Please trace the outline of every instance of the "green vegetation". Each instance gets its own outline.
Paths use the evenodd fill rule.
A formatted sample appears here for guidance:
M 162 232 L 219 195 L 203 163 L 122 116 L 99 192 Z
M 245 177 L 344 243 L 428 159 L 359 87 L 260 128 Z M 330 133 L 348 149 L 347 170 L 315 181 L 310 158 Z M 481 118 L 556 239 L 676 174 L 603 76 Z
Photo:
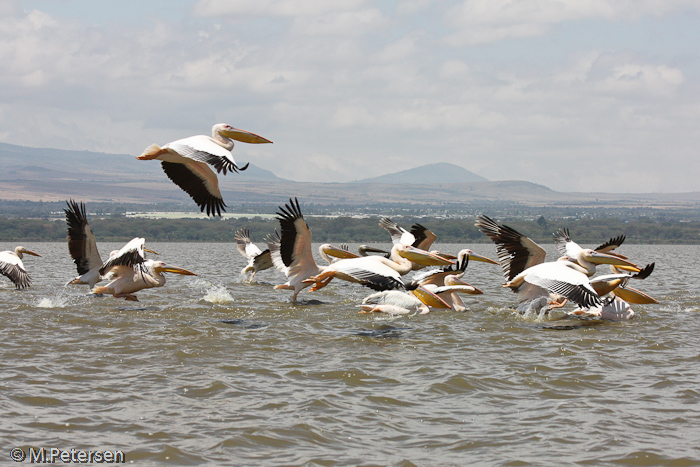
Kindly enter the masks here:
M 700 221 L 662 220 L 643 217 L 632 220 L 625 220 L 613 217 L 591 219 L 587 218 L 546 218 L 542 216 L 534 216 L 528 220 L 517 217 L 500 216 L 488 213 L 497 220 L 512 227 L 540 243 L 551 243 L 553 232 L 562 227 L 567 227 L 576 241 L 583 244 L 596 244 L 621 234 L 627 235 L 626 243 L 659 244 L 700 244 Z M 90 225 L 98 240 L 106 242 L 124 242 L 136 236 L 144 237 L 153 242 L 234 242 L 234 231 L 244 227 L 249 228 L 253 242 L 262 242 L 265 236 L 279 229 L 279 223 L 273 219 L 257 217 L 230 219 L 154 219 L 128 218 L 118 215 L 99 216 L 90 214 Z M 378 225 L 379 216 L 362 218 L 344 216 L 336 217 L 317 217 L 306 214 L 306 219 L 313 232 L 315 242 L 386 243 L 390 241 L 387 232 Z M 53 219 L 27 219 L 0 217 L 0 241 L 13 243 L 47 241 L 66 241 L 66 225 L 63 217 L 58 218 L 54 215 Z M 474 227 L 474 218 L 448 218 L 397 216 L 389 216 L 400 225 L 408 229 L 412 223 L 418 222 L 431 229 L 438 236 L 439 243 L 488 243 L 488 239 Z

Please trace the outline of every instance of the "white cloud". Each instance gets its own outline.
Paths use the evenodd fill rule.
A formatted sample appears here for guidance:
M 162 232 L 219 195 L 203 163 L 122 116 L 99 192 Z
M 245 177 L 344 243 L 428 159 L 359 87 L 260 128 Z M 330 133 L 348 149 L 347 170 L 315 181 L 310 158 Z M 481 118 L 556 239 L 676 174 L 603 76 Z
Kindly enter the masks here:
M 331 1 L 323 0 L 258 0 L 254 1 L 242 0 L 198 0 L 193 7 L 193 12 L 197 15 L 207 17 L 231 16 L 235 18 L 244 15 L 267 16 L 282 16 L 299 17 L 320 15 L 357 9 L 368 3 L 364 0 L 335 0 Z
M 695 0 L 581 0 L 577 1 L 557 0 L 465 0 L 459 4 L 449 9 L 445 20 L 457 30 L 447 37 L 447 42 L 454 46 L 495 42 L 506 39 L 533 37 L 544 35 L 554 25 L 572 21 L 595 19 L 615 21 L 624 20 L 631 21 L 647 15 L 656 16 L 689 9 L 700 10 L 700 4 Z
M 658 16 L 692 7 L 688 2 L 583 2 L 527 1 L 459 2 L 444 0 L 429 5 L 422 0 L 403 2 L 263 2 L 197 2 L 193 8 L 200 16 L 177 21 L 93 27 L 79 20 L 56 18 L 40 11 L 16 11 L 13 20 L 0 23 L 0 103 L 0 140 L 16 144 L 138 154 L 148 143 L 163 143 L 198 133 L 208 133 L 212 124 L 224 121 L 272 139 L 275 145 L 237 146 L 235 158 L 256 163 L 284 177 L 305 181 L 317 180 L 322 166 L 324 181 L 348 181 L 411 167 L 433 160 L 454 162 L 490 179 L 525 179 L 560 190 L 591 189 L 590 181 L 576 176 L 579 165 L 623 168 L 632 178 L 614 181 L 606 173 L 593 180 L 595 190 L 634 191 L 642 178 L 649 187 L 665 186 L 672 191 L 694 189 L 699 173 L 688 160 L 698 143 L 693 136 L 700 121 L 697 62 L 699 53 L 693 33 L 684 28 L 683 46 L 652 52 L 633 35 L 618 43 L 612 35 L 604 50 L 583 40 L 551 58 L 543 42 L 519 41 L 515 51 L 483 43 L 499 39 L 547 34 L 558 23 L 594 17 L 623 36 L 630 23 L 622 19 L 633 5 L 640 5 L 637 15 Z M 473 34 L 453 36 L 455 47 L 443 45 L 445 23 Z M 655 186 L 644 173 L 651 166 L 660 181 Z M 566 28 L 560 28 L 553 40 L 568 39 Z M 654 34 L 663 34 L 669 26 L 660 23 Z M 667 174 L 681 171 L 684 178 L 672 180 Z M 662 153 L 668 163 L 652 165 Z

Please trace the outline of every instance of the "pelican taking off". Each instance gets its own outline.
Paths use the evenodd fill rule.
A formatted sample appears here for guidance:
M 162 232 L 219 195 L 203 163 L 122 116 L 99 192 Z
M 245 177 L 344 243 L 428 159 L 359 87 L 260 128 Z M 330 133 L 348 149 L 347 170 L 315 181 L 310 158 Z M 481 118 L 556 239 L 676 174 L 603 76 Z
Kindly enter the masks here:
M 162 261 L 157 261 L 149 259 L 139 263 L 133 263 L 127 260 L 121 264 L 111 266 L 106 272 L 108 284 L 104 286 L 98 286 L 93 288 L 92 292 L 98 294 L 110 294 L 117 298 L 124 298 L 131 301 L 139 301 L 134 293 L 147 288 L 160 287 L 166 283 L 164 272 L 176 273 L 183 275 L 196 275 L 195 273 L 180 267 L 169 265 Z
M 596 265 L 601 263 L 623 265 L 638 272 L 639 268 L 624 259 L 588 249 L 578 248 L 575 256 L 576 264 L 566 256 L 559 261 L 545 262 L 545 251 L 531 239 L 508 226 L 500 225 L 488 217 L 482 215 L 477 217 L 476 226 L 495 243 L 506 282 L 505 287 L 509 287 L 518 294 L 520 308 L 526 302 L 530 303 L 537 299 L 554 294 L 574 302 L 580 307 L 585 308 L 602 305 L 602 300 L 592 287 L 588 278 L 595 273 Z M 557 299 L 559 306 L 564 305 Z
M 22 246 L 17 246 L 14 251 L 4 251 L 0 252 L 0 273 L 10 279 L 18 290 L 19 289 L 30 287 L 31 283 L 31 278 L 25 269 L 22 261 L 23 255 L 26 254 L 41 257 L 38 253 L 29 250 Z
M 273 265 L 269 248 L 262 251 L 258 246 L 251 242 L 248 228 L 242 228 L 237 231 L 234 236 L 237 243 L 237 250 L 242 256 L 248 260 L 248 264 L 240 271 L 242 275 L 252 272 L 247 282 L 252 282 L 257 272 L 271 268 Z
M 225 175 L 229 170 L 235 172 L 246 170 L 249 164 L 239 167 L 232 156 L 231 151 L 234 146 L 234 140 L 253 144 L 272 143 L 270 140 L 249 132 L 235 128 L 227 124 L 220 123 L 213 126 L 212 131 L 212 137 L 200 135 L 182 139 L 169 143 L 161 147 L 155 144 L 149 145 L 137 159 L 142 160 L 148 160 L 157 159 L 161 161 L 161 165 L 168 178 L 190 195 L 203 212 L 206 208 L 207 215 L 221 215 L 221 211 L 225 211 L 225 205 L 219 187 L 217 175 L 209 166 L 214 167 L 218 173 Z

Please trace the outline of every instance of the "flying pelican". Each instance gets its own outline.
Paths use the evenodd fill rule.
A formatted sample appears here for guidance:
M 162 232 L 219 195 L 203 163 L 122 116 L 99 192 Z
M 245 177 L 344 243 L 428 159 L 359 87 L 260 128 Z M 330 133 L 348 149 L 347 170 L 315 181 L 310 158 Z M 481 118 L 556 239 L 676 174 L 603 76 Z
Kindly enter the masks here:
M 581 307 L 601 306 L 602 300 L 590 284 L 589 277 L 594 274 L 596 265 L 601 263 L 621 265 L 640 271 L 635 265 L 624 259 L 587 249 L 581 249 L 575 258 L 577 264 L 565 257 L 561 261 L 545 262 L 545 251 L 533 241 L 510 227 L 498 224 L 489 217 L 482 215 L 477 217 L 476 226 L 494 242 L 497 248 L 498 256 L 506 282 L 503 287 L 508 287 L 518 294 L 519 302 L 518 309 L 542 297 L 547 297 L 553 294 L 559 297 L 548 305 L 563 306 L 566 300 L 571 300 Z
M 323 287 L 335 276 L 381 290 L 404 286 L 397 269 L 398 263 L 379 256 L 373 256 L 345 259 L 333 263 L 325 267 L 317 265 L 313 258 L 311 247 L 312 241 L 311 231 L 305 221 L 297 199 L 290 199 L 288 204 L 282 205 L 277 213 L 281 231 L 278 240 L 271 239 L 268 243 L 275 266 L 286 275 L 289 280 L 285 284 L 277 285 L 275 289 L 290 289 L 294 291 L 292 300 L 296 301 L 299 291 L 315 282 L 313 291 Z M 409 256 L 415 260 L 432 261 L 436 264 L 450 264 L 451 262 L 406 245 L 397 245 L 395 259 L 400 262 L 399 255 Z
M 104 279 L 103 274 L 110 267 L 121 262 L 130 261 L 136 263 L 145 261 L 145 252 L 158 254 L 152 250 L 144 247 L 144 238 L 134 238 L 121 249 L 111 252 L 107 263 L 103 263 L 96 244 L 96 240 L 88 223 L 85 204 L 83 202 L 79 204 L 72 200 L 67 201 L 68 208 L 63 208 L 66 214 L 68 249 L 77 269 L 78 275 L 65 285 L 87 284 L 91 288 Z
M 117 298 L 124 298 L 130 301 L 139 301 L 134 293 L 147 288 L 160 287 L 166 283 L 166 279 L 163 273 L 167 272 L 185 275 L 196 275 L 195 273 L 180 267 L 169 265 L 162 261 L 157 261 L 148 259 L 140 263 L 126 263 L 110 267 L 106 279 L 110 281 L 104 286 L 97 286 L 92 289 L 92 292 L 98 294 L 110 294 Z
M 583 249 L 580 245 L 572 240 L 568 228 L 561 228 L 553 235 L 557 249 L 561 255 L 570 257 L 577 261 L 577 259 Z M 627 257 L 618 253 L 613 251 L 619 247 L 624 241 L 626 237 L 622 235 L 611 239 L 597 247 L 592 251 L 603 253 L 623 259 L 628 259 Z M 635 267 L 630 269 L 625 265 L 619 265 L 619 269 L 635 271 Z
M 22 261 L 23 255 L 26 254 L 41 257 L 38 253 L 29 250 L 22 246 L 18 246 L 12 251 L 4 251 L 0 252 L 0 273 L 10 279 L 17 289 L 27 288 L 31 286 L 31 278 L 25 269 Z
M 437 295 L 423 287 L 419 287 L 411 291 L 387 290 L 378 292 L 370 295 L 364 298 L 362 304 L 357 306 L 361 309 L 360 313 L 382 312 L 390 314 L 407 314 L 414 310 L 419 314 L 426 314 L 430 312 L 430 308 L 449 308 L 449 304 Z
M 161 160 L 162 169 L 172 181 L 192 197 L 203 213 L 206 208 L 207 215 L 221 215 L 221 211 L 225 211 L 225 205 L 219 187 L 217 176 L 209 165 L 215 168 L 217 172 L 226 175 L 228 170 L 235 172 L 246 170 L 249 164 L 239 167 L 236 163 L 231 154 L 234 144 L 234 140 L 253 144 L 272 143 L 270 140 L 249 132 L 235 128 L 227 124 L 220 123 L 213 126 L 212 131 L 212 137 L 200 135 L 182 139 L 169 143 L 162 147 L 155 144 L 149 145 L 137 159 L 142 160 L 149 160 L 156 159 Z
M 234 236 L 237 243 L 237 250 L 242 256 L 248 260 L 248 264 L 241 271 L 242 275 L 252 272 L 247 282 L 252 282 L 256 273 L 273 267 L 269 247 L 263 251 L 256 245 L 250 241 L 248 228 L 242 228 L 237 231 Z

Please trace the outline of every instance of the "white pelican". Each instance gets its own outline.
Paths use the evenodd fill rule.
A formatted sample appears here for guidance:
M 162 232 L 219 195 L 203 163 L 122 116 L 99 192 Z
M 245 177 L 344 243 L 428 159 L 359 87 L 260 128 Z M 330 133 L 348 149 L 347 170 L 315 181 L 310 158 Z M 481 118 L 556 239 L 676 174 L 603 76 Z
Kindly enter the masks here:
M 420 224 L 414 223 L 409 231 L 403 228 L 387 217 L 382 217 L 379 222 L 379 225 L 389 232 L 394 244 L 399 243 L 410 245 L 427 251 L 437 238 L 433 232 Z
M 518 294 L 520 310 L 525 303 L 553 294 L 572 301 L 585 308 L 602 304 L 601 298 L 590 285 L 589 276 L 593 275 L 596 265 L 601 263 L 621 265 L 640 271 L 635 265 L 624 259 L 588 249 L 580 249 L 575 259 L 578 265 L 564 257 L 562 261 L 544 262 L 546 252 L 533 241 L 510 227 L 498 224 L 487 216 L 477 216 L 476 226 L 494 242 L 497 248 L 498 256 L 506 282 L 503 287 L 508 287 Z M 558 299 L 549 305 L 563 306 L 564 302 Z
M 12 251 L 4 251 L 0 252 L 0 273 L 10 279 L 17 289 L 27 288 L 31 286 L 31 278 L 25 269 L 22 261 L 23 255 L 26 254 L 41 257 L 38 253 L 29 250 L 22 246 L 18 246 Z
M 221 211 L 225 211 L 225 204 L 219 189 L 217 176 L 209 165 L 215 168 L 217 172 L 226 175 L 228 170 L 235 172 L 246 170 L 248 164 L 239 168 L 231 154 L 234 144 L 234 140 L 253 144 L 272 143 L 270 140 L 249 132 L 235 128 L 227 124 L 220 123 L 213 126 L 212 131 L 212 137 L 200 135 L 182 139 L 169 143 L 161 147 L 155 144 L 149 145 L 137 159 L 142 160 L 159 159 L 166 175 L 177 185 L 192 197 L 203 213 L 206 208 L 207 215 L 221 215 Z
M 247 282 L 252 282 L 256 273 L 273 267 L 272 261 L 269 248 L 263 251 L 256 245 L 250 241 L 248 228 L 242 228 L 237 231 L 234 236 L 237 243 L 237 250 L 242 256 L 248 260 L 248 264 L 242 269 L 241 274 L 245 275 L 250 272 L 252 272 Z
M 444 300 L 434 293 L 422 287 L 416 289 L 408 292 L 396 290 L 388 290 L 375 293 L 368 296 L 363 299 L 362 305 L 357 305 L 361 309 L 360 313 L 382 312 L 390 314 L 407 314 L 414 311 L 420 314 L 426 314 L 430 312 L 430 308 L 449 308 L 449 305 Z
M 110 281 L 104 286 L 98 286 L 93 288 L 92 292 L 98 294 L 110 294 L 117 298 L 124 298 L 131 301 L 139 301 L 134 293 L 147 288 L 160 287 L 167 283 L 163 272 L 169 272 L 184 275 L 197 275 L 188 270 L 175 266 L 169 265 L 162 261 L 148 260 L 138 263 L 126 263 L 110 267 L 106 279 Z
M 92 288 L 97 283 L 104 279 L 103 274 L 110 267 L 121 262 L 133 262 L 134 264 L 145 261 L 145 252 L 158 253 L 145 247 L 143 238 L 134 238 L 121 249 L 112 251 L 107 263 L 103 263 L 96 244 L 96 240 L 88 223 L 85 204 L 79 204 L 72 200 L 67 201 L 68 208 L 64 210 L 66 214 L 68 247 L 71 256 L 76 266 L 79 275 L 65 285 L 87 284 Z
M 437 295 L 446 302 L 453 311 L 462 312 L 467 311 L 467 308 L 459 295 L 460 293 L 464 293 L 472 295 L 479 295 L 484 293 L 472 285 L 471 285 L 463 281 L 458 277 L 454 275 L 450 275 L 444 278 L 444 285 L 440 286 L 429 284 L 423 287 Z
M 482 262 L 499 265 L 499 263 L 486 257 L 476 254 L 470 249 L 461 249 L 457 256 L 457 263 L 453 266 L 445 266 L 441 268 L 431 269 L 414 275 L 409 286 L 418 285 L 423 285 L 432 284 L 440 286 L 445 285 L 445 277 L 453 275 L 460 279 L 464 274 L 470 259 Z
M 290 289 L 294 291 L 292 299 L 296 301 L 299 291 L 315 282 L 314 290 L 324 287 L 335 276 L 381 290 L 404 286 L 397 269 L 398 263 L 379 256 L 373 256 L 345 259 L 334 262 L 328 266 L 320 266 L 314 261 L 311 248 L 312 234 L 304 219 L 297 198 L 290 201 L 277 212 L 281 230 L 278 241 L 271 239 L 268 243 L 275 266 L 285 274 L 289 280 L 285 284 L 277 285 L 275 289 Z M 439 258 L 406 245 L 401 245 L 395 248 L 397 261 L 401 261 L 398 251 L 402 251 L 402 255 L 409 256 L 415 260 L 432 261 L 436 264 L 451 264 L 449 260 Z
M 405 285 L 401 277 L 412 270 L 414 263 L 431 265 L 452 264 L 452 261 L 408 245 L 397 243 L 392 247 L 390 259 L 382 256 L 371 256 L 343 259 L 336 261 L 324 268 L 321 273 L 305 280 L 308 283 L 316 283 L 310 291 L 315 291 L 324 287 L 335 277 L 346 281 L 359 283 L 375 290 L 386 290 L 399 288 L 404 289 Z

